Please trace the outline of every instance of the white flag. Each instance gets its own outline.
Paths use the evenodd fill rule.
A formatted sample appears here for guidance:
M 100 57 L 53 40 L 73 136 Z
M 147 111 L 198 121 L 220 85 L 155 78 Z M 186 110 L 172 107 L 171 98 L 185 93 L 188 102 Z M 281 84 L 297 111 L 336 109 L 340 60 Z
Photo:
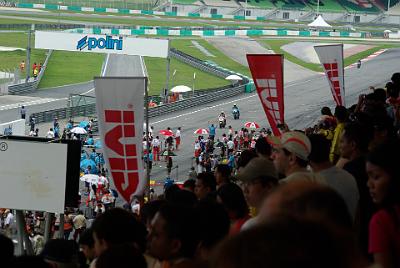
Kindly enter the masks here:
M 345 106 L 345 97 L 344 74 L 343 49 L 343 44 L 338 44 L 334 45 L 330 45 L 314 46 L 314 48 L 324 69 L 334 100 L 337 105 Z
M 126 77 L 102 77 L 100 78 L 95 78 L 95 83 L 96 103 L 98 115 L 98 123 L 105 159 L 115 186 L 118 191 L 125 200 L 129 202 L 133 194 L 142 194 L 146 185 L 146 180 L 144 175 L 142 159 L 143 147 L 142 141 L 144 110 L 144 91 L 146 87 L 147 78 L 143 77 L 134 78 Z

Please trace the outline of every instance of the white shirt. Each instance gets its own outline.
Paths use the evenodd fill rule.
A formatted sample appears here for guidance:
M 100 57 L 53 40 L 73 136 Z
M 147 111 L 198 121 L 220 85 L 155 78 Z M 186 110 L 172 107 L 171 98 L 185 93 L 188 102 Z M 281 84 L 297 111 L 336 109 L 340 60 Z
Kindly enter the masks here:
M 108 184 L 108 179 L 106 177 L 102 176 L 100 176 L 99 179 L 99 183 L 104 185 Z
M 160 143 L 159 139 L 155 139 L 157 138 L 153 139 L 152 144 L 153 147 L 160 147 Z
M 175 138 L 176 137 L 181 137 L 181 134 L 180 130 L 176 130 Z
M 54 132 L 50 130 L 47 132 L 46 138 L 54 138 L 55 136 Z
M 8 212 L 6 219 L 4 221 L 4 225 L 9 225 L 10 228 L 13 224 L 14 216 L 11 212 L 9 214 Z
M 230 139 L 227 143 L 227 148 L 230 149 L 234 149 L 234 142 L 231 140 Z

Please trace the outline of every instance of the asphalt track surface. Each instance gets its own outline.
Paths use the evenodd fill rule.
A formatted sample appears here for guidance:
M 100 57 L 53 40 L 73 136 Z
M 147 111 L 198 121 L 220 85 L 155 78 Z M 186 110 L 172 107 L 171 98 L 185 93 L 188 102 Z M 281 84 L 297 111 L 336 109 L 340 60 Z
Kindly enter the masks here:
M 174 157 L 174 165 L 180 166 L 171 173 L 173 179 L 186 180 L 188 171 L 192 165 L 193 149 L 193 143 L 196 137 L 193 133 L 195 129 L 207 127 L 209 123 L 217 124 L 217 115 L 224 110 L 228 115 L 227 125 L 231 125 L 235 130 L 240 128 L 247 121 L 256 121 L 263 127 L 268 127 L 265 115 L 256 94 L 243 94 L 233 98 L 225 99 L 208 105 L 204 105 L 190 109 L 165 115 L 150 119 L 150 125 L 154 126 L 156 132 L 169 126 L 174 130 L 178 127 L 182 127 L 182 140 L 181 149 L 175 153 L 179 156 Z M 325 106 L 335 107 L 332 98 L 325 76 L 317 74 L 306 78 L 299 76 L 297 80 L 289 82 L 285 81 L 285 115 L 286 121 L 291 129 L 302 129 L 313 124 L 319 115 L 320 107 Z M 360 93 L 365 93 L 369 86 L 383 86 L 390 78 L 392 73 L 399 71 L 398 62 L 400 55 L 400 49 L 390 49 L 379 56 L 362 64 L 361 69 L 352 68 L 345 70 L 346 101 L 348 106 L 356 102 Z M 129 59 L 120 56 L 115 58 L 111 56 L 108 62 L 106 71 L 110 70 L 110 76 L 120 66 L 126 66 L 119 70 L 125 72 L 117 76 L 130 73 L 133 77 L 140 62 L 134 57 Z M 61 100 L 40 104 L 27 106 L 28 112 L 39 111 L 57 108 L 66 104 L 66 100 L 61 98 Z M 69 93 L 63 88 L 57 90 L 38 92 L 34 96 L 48 99 L 61 97 L 65 98 Z M 0 106 L 0 118 L 3 123 L 18 118 L 18 107 L 2 110 L 4 106 Z M 167 175 L 165 163 L 163 162 L 154 165 L 151 178 L 157 181 L 162 181 Z M 93 94 L 93 86 L 90 82 L 76 86 L 72 86 L 71 90 L 83 93 Z M 233 120 L 229 111 L 235 102 L 241 110 L 241 120 Z M 217 130 L 217 137 L 227 131 Z M 130 65 L 127 69 L 126 64 Z

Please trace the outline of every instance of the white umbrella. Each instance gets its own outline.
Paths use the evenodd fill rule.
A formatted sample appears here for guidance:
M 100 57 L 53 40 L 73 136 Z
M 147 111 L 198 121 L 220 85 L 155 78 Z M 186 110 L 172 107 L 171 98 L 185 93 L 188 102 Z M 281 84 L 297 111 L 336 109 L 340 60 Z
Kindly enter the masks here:
M 71 132 L 75 134 L 87 134 L 87 132 L 84 128 L 80 127 L 75 127 L 71 129 Z
M 384 33 L 391 33 L 393 31 L 389 30 L 384 30 Z
M 90 183 L 91 184 L 96 184 L 96 185 L 100 183 L 100 177 L 98 175 L 92 174 L 86 174 L 81 177 L 80 178 L 81 181 Z
M 226 80 L 237 81 L 243 80 L 242 79 L 240 76 L 233 74 L 228 76 L 224 79 Z
M 193 91 L 192 90 L 190 87 L 183 85 L 178 85 L 180 86 L 176 86 L 171 89 L 171 92 L 176 93 L 181 93 Z

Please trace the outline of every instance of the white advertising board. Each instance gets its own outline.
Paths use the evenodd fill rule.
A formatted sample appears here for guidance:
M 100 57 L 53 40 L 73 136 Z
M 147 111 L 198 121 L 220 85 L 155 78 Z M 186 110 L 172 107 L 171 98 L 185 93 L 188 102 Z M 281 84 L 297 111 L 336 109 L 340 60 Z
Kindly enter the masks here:
M 0 191 L 0 207 L 13 209 L 45 211 L 56 213 L 64 213 L 64 208 L 66 177 L 67 161 L 67 144 L 31 142 L 0 139 L 0 161 L 1 165 L 0 180 L 1 184 Z
M 40 49 L 47 49 L 80 52 L 105 53 L 110 54 L 116 54 L 135 55 L 153 57 L 167 58 L 169 49 L 169 40 L 161 39 L 140 38 L 109 35 L 103 35 L 83 34 L 75 33 L 55 32 L 35 31 L 35 48 Z
M 20 120 L 16 120 L 5 123 L 0 124 L 0 134 L 3 135 L 8 135 L 23 136 L 27 135 L 25 133 L 25 119 L 18 119 Z

